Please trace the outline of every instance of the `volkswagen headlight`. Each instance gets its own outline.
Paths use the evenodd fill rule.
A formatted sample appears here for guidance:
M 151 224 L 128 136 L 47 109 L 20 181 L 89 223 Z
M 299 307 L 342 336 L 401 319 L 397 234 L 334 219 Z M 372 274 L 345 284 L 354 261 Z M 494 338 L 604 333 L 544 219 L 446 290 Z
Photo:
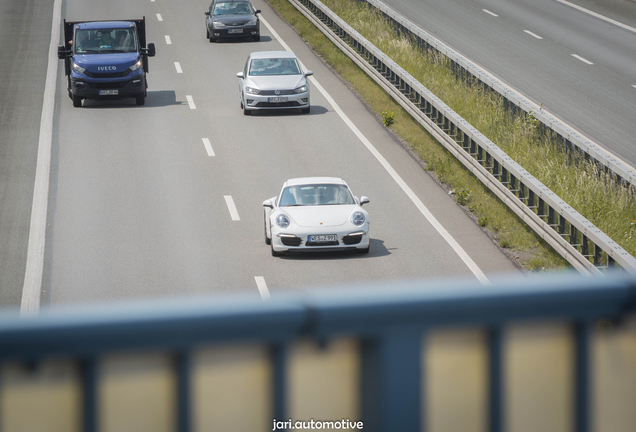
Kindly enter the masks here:
M 86 69 L 80 66 L 75 63 L 73 63 L 73 70 L 77 73 L 83 73 L 87 70 Z
M 139 69 L 142 65 L 142 61 L 140 60 L 128 68 L 133 72 Z
M 260 90 L 258 89 L 246 86 L 245 89 L 245 93 L 250 94 L 255 94 L 255 95 L 260 93 Z
M 295 93 L 303 93 L 308 91 L 308 86 L 306 85 L 304 85 L 299 87 L 294 90 Z
M 352 214 L 351 218 L 351 222 L 356 226 L 360 226 L 364 224 L 365 222 L 365 214 L 359 211 L 357 211 Z
M 284 214 L 281 214 L 276 217 L 276 223 L 279 227 L 284 229 L 288 227 L 290 225 L 290 221 L 289 217 Z

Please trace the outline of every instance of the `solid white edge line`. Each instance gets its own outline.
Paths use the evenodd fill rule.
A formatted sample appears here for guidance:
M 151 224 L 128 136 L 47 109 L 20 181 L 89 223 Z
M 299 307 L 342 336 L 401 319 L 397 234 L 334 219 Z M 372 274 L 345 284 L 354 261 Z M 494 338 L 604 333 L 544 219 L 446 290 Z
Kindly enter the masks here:
M 167 45 L 171 45 L 172 44 L 171 39 L 169 35 L 165 35 L 165 40 Z
M 264 277 L 260 276 L 255 276 L 254 278 L 257 285 L 257 287 L 261 296 L 262 300 L 266 301 L 271 299 L 269 291 L 265 282 Z
M 174 63 L 177 73 L 183 73 L 182 69 L 179 62 L 174 62 Z
M 543 38 L 539 36 L 528 30 L 524 30 L 524 32 L 538 39 L 543 39 Z
M 53 10 L 51 37 L 49 48 L 47 70 L 43 100 L 38 145 L 38 150 L 30 224 L 27 251 L 27 256 L 20 311 L 20 316 L 35 315 L 39 313 L 43 275 L 48 203 L 49 185 L 55 99 L 58 66 L 57 47 L 60 38 L 61 0 L 55 0 Z
M 476 264 L 457 242 L 439 222 L 386 160 L 351 121 L 329 94 L 318 82 L 312 75 L 309 79 L 323 95 L 345 123 L 376 158 L 407 195 L 428 221 L 446 241 L 462 260 L 482 284 L 490 284 L 489 280 Z M 282 40 L 269 24 L 261 16 L 261 22 L 263 22 L 281 44 L 287 51 L 291 51 L 288 45 L 282 41 Z M 301 61 L 301 66 L 306 69 L 302 63 Z
M 202 138 L 203 143 L 206 149 L 208 156 L 212 157 L 216 155 L 215 154 L 211 145 L 209 138 Z
M 493 16 L 494 17 L 498 17 L 498 15 L 486 9 L 483 9 L 481 10 Z
M 161 15 L 162 14 L 157 13 L 156 16 L 158 20 L 159 21 L 163 21 L 163 19 Z
M 589 65 L 593 65 L 594 63 L 576 54 L 571 54 L 572 56 L 585 63 Z
M 600 19 L 615 25 L 632 32 L 636 33 L 636 28 L 627 25 L 620 22 L 607 17 L 577 5 L 564 0 L 556 0 L 558 2 L 576 9 L 583 12 Z
M 229 211 L 231 217 L 233 221 L 239 221 L 240 219 L 237 209 L 231 196 L 225 194 L 224 198 Z
M 193 97 L 190 95 L 186 95 L 186 99 L 191 110 L 192 109 L 196 109 L 196 105 L 194 104 Z

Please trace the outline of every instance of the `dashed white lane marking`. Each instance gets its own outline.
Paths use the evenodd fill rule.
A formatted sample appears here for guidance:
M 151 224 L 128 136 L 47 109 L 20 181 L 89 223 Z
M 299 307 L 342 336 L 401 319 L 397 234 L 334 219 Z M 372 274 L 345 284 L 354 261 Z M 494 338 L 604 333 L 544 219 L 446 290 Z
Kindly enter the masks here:
M 615 25 L 632 32 L 636 33 L 636 28 L 627 25 L 612 19 L 577 5 L 564 0 L 557 0 L 558 2 L 576 9 L 583 12 L 600 19 Z
M 26 264 L 20 310 L 20 316 L 36 315 L 39 313 L 43 274 L 47 219 L 53 124 L 57 75 L 58 66 L 55 52 L 60 36 L 61 0 L 55 0 L 53 7 L 51 37 L 49 46 L 47 70 L 46 74 L 38 142 L 36 168 L 32 201 L 32 207 L 27 248 Z
M 593 65 L 594 63 L 580 56 L 575 54 L 571 54 L 572 56 L 585 63 L 589 65 Z
M 636 88 L 636 85 L 632 85 L 632 87 Z
M 360 131 L 346 115 L 335 101 L 313 76 L 309 77 L 312 83 L 327 100 L 345 123 L 375 157 L 412 201 L 427 220 L 445 240 L 482 284 L 490 284 L 489 280 L 476 264 L 457 242 L 439 222 L 386 160 Z M 292 51 L 289 47 L 280 37 L 266 20 L 261 17 L 261 20 L 272 34 L 287 51 Z M 302 62 L 301 66 L 306 69 Z
M 158 21 L 163 21 L 163 19 L 161 15 L 161 14 L 158 13 L 156 14 Z
M 174 62 L 174 63 L 177 73 L 183 73 L 182 69 L 179 62 Z
M 532 32 L 528 30 L 524 30 L 524 32 L 536 38 L 537 39 L 544 39 L 540 36 L 539 36 Z
M 165 35 L 165 38 L 166 44 L 170 45 L 172 44 L 171 39 L 169 35 Z
M 230 215 L 233 221 L 239 221 L 240 219 L 239 215 L 233 200 L 231 196 L 227 195 L 225 196 L 224 196 Z
M 262 276 L 255 276 L 254 278 L 256 282 L 257 286 L 258 289 L 261 296 L 262 300 L 270 300 L 270 294 L 264 279 Z
M 498 15 L 486 9 L 483 9 L 481 10 L 495 17 L 498 17 Z
M 207 138 L 202 138 L 203 143 L 207 152 L 209 157 L 215 156 L 215 154 L 212 147 L 209 139 Z
M 193 98 L 191 95 L 186 95 L 186 97 L 188 104 L 191 110 L 192 109 L 196 109 L 196 107 L 194 103 Z

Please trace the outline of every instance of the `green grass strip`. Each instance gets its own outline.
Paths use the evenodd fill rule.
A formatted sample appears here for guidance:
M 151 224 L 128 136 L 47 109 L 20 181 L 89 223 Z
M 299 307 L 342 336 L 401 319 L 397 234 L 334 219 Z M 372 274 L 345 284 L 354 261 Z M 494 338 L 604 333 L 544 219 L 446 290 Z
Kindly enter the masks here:
M 270 5 L 283 19 L 287 21 L 312 48 L 361 98 L 380 120 L 392 113 L 390 128 L 394 134 L 414 152 L 425 163 L 425 169 L 434 173 L 449 189 L 454 190 L 457 201 L 473 213 L 476 221 L 489 232 L 510 257 L 528 270 L 537 271 L 567 268 L 569 264 L 520 219 L 438 142 L 396 102 L 364 72 L 286 0 L 267 0 Z M 393 35 L 391 44 L 395 46 L 406 46 L 410 44 L 409 40 L 398 39 Z M 457 88 L 457 93 L 470 91 L 463 84 L 453 81 L 452 85 Z M 495 110 L 497 105 L 492 99 L 488 104 L 490 110 Z M 391 33 L 387 30 L 385 36 L 389 41 Z M 359 4 L 351 1 L 345 3 L 353 6 Z M 343 18 L 351 25 L 355 20 Z M 390 56 L 398 63 L 401 62 L 385 51 Z M 421 73 L 416 75 L 409 71 L 415 77 L 421 77 Z M 387 25 L 382 19 L 379 24 Z M 438 94 L 450 106 L 442 95 Z

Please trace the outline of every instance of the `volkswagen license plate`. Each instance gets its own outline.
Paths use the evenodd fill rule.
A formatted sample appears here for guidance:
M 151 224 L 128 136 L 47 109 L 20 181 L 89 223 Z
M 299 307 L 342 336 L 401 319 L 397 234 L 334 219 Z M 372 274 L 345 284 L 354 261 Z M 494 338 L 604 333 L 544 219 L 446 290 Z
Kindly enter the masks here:
M 118 90 L 114 89 L 116 90 L 101 90 L 99 91 L 99 95 L 118 95 Z
M 231 33 L 243 33 L 243 29 L 229 29 L 228 32 Z
M 319 243 L 333 242 L 337 241 L 337 235 L 333 234 L 334 235 L 314 235 L 308 236 L 308 242 Z
M 270 97 L 269 99 L 268 97 L 268 102 L 273 103 L 287 102 L 289 98 L 285 97 Z

